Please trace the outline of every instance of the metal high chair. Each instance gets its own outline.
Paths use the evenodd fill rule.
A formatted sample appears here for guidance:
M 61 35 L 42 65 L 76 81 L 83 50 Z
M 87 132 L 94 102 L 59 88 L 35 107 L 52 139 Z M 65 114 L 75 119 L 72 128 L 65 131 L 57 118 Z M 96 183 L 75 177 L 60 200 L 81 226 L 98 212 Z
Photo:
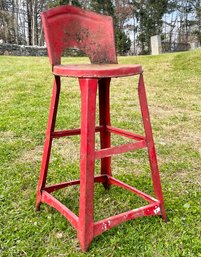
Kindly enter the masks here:
M 71 224 L 76 229 L 81 248 L 83 252 L 87 250 L 93 238 L 107 230 L 123 222 L 142 216 L 160 215 L 166 221 L 166 216 L 153 138 L 143 78 L 142 67 L 139 65 L 121 65 L 117 63 L 115 48 L 113 25 L 113 21 L 111 17 L 98 14 L 72 6 L 61 6 L 49 10 L 42 13 L 42 20 L 49 57 L 54 77 L 54 81 L 49 116 L 39 181 L 37 191 L 37 198 L 36 209 L 39 210 L 41 202 L 50 205 L 59 211 Z M 138 90 L 139 100 L 144 128 L 145 136 L 126 131 L 112 126 L 110 120 L 110 96 L 109 91 L 111 78 L 133 76 L 135 75 L 139 76 Z M 55 138 L 67 136 L 80 135 L 81 138 L 80 143 L 80 179 L 76 180 L 48 186 L 46 184 L 52 141 Z M 112 176 L 111 167 L 111 156 L 129 151 L 140 149 L 141 148 L 147 148 L 153 185 L 155 196 L 154 198 L 139 190 L 120 181 Z M 136 194 L 148 202 L 145 206 L 135 209 L 95 222 L 94 221 L 94 183 L 102 183 L 107 190 L 112 185 L 119 186 Z M 61 84 L 60 77 L 73 77 L 78 78 L 81 92 L 81 127 L 73 130 L 55 131 L 55 124 Z M 51 195 L 52 192 L 75 184 L 80 184 L 79 216 L 77 216 L 69 209 Z M 91 64 L 79 64 L 61 65 L 61 56 L 64 49 L 75 47 L 81 50 L 90 58 Z M 111 146 L 111 133 L 117 134 L 132 139 L 134 142 L 112 147 Z M 95 126 L 96 102 L 97 88 L 99 92 L 99 126 Z M 94 177 L 94 164 L 96 159 L 101 159 L 101 175 Z M 95 133 L 100 132 L 100 141 L 101 149 L 95 151 Z

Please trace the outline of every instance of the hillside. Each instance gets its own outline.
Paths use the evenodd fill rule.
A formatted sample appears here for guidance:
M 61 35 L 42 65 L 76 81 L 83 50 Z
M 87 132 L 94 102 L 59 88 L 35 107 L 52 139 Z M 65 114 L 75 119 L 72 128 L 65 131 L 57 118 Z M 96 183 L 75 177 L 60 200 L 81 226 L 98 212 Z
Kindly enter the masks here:
M 201 250 L 199 237 L 201 226 L 200 218 L 201 152 L 201 50 L 191 52 L 168 54 L 157 56 L 119 57 L 119 63 L 141 63 L 144 69 L 144 73 L 148 100 L 156 145 L 167 214 L 169 222 L 164 224 L 160 218 L 152 217 L 138 219 L 127 222 L 106 232 L 94 240 L 89 251 L 85 256 L 129 256 L 162 257 L 200 256 Z M 35 212 L 35 193 L 39 172 L 50 99 L 52 79 L 50 66 L 47 58 L 31 57 L 16 57 L 0 56 L 0 95 L 1 99 L 0 110 L 0 186 L 1 190 L 0 197 L 1 201 L 0 216 L 0 253 L 1 257 L 16 256 L 83 256 L 79 250 L 75 232 L 67 221 L 58 213 L 47 206 L 43 205 L 40 212 Z M 112 125 L 142 133 L 142 127 L 137 96 L 137 78 L 129 77 L 118 79 L 113 79 L 111 87 L 111 107 Z M 54 141 L 48 183 L 71 180 L 79 177 L 79 137 L 72 137 Z M 113 157 L 112 166 L 114 176 L 148 193 L 153 194 L 151 184 L 146 152 L 142 150 Z M 95 189 L 95 220 L 101 219 L 140 206 L 144 202 L 131 194 L 116 187 L 111 188 L 110 192 L 105 192 L 99 184 Z M 80 103 L 79 87 L 77 81 L 73 79 L 63 79 L 61 99 L 59 109 L 57 128 L 64 129 L 79 127 L 80 117 L 79 109 Z M 69 208 L 78 213 L 78 187 L 56 194 Z M 87 58 L 65 59 L 65 63 L 73 62 L 80 63 L 86 62 Z M 112 140 L 113 145 L 125 142 L 124 139 L 114 136 Z M 99 161 L 96 165 L 96 172 L 99 173 Z

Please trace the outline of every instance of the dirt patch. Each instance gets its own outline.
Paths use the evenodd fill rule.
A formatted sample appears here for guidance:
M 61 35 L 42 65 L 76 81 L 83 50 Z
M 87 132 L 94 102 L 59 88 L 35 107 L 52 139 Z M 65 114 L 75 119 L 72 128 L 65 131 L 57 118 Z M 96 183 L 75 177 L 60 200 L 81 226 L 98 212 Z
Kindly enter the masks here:
M 59 155 L 65 160 L 69 163 L 73 163 L 78 161 L 80 156 L 80 149 L 79 142 L 76 142 L 70 138 L 63 138 L 61 139 L 57 139 L 53 141 L 53 154 L 57 154 Z
M 201 190 L 201 171 L 198 169 L 189 171 L 182 170 L 172 174 L 173 175 L 169 176 L 169 179 L 173 181 L 179 181 L 183 183 L 181 184 L 188 184 L 195 185 L 200 192 Z M 165 176 L 162 174 L 161 173 L 162 178 L 166 179 L 166 176 Z
M 149 107 L 151 116 L 160 117 L 164 119 L 165 118 L 169 117 L 173 115 L 175 110 L 173 108 L 169 108 L 166 106 L 156 106 L 152 105 L 150 106 Z
M 3 131 L 5 132 L 0 132 L 0 141 L 7 141 L 5 142 L 13 141 L 13 140 L 15 136 L 15 134 L 11 131 Z
M 42 159 L 43 146 L 36 146 L 35 148 L 24 152 L 18 160 L 17 162 L 20 163 L 31 163 L 40 162 Z

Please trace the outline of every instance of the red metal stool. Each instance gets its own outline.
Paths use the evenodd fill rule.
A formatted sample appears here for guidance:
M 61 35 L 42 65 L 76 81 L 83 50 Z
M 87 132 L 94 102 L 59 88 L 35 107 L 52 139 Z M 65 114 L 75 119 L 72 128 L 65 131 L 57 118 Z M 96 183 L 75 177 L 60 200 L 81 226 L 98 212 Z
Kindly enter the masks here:
M 56 209 L 69 220 L 72 225 L 77 231 L 82 251 L 86 251 L 94 237 L 115 226 L 127 220 L 130 220 L 142 216 L 161 215 L 164 220 L 166 220 L 165 210 L 157 162 L 150 121 L 143 78 L 141 65 L 121 65 L 117 64 L 114 39 L 113 22 L 111 17 L 101 15 L 71 6 L 63 6 L 54 8 L 42 13 L 42 19 L 48 51 L 49 58 L 52 66 L 52 72 L 54 76 L 54 83 L 47 130 L 39 181 L 38 183 L 36 207 L 39 211 L 41 202 L 48 204 Z M 138 93 L 145 133 L 145 137 L 111 126 L 110 121 L 109 94 L 110 80 L 114 77 L 131 76 L 134 75 L 139 75 Z M 80 155 L 80 180 L 66 182 L 49 186 L 46 186 L 46 181 L 52 142 L 53 138 L 76 135 L 81 134 Z M 111 168 L 111 156 L 140 148 L 147 148 L 149 157 L 152 178 L 155 196 L 154 198 L 112 177 Z M 107 218 L 98 222 L 94 222 L 94 200 L 94 182 L 102 183 L 106 189 L 113 185 L 119 186 L 133 192 L 147 201 L 148 205 Z M 79 78 L 81 93 L 81 128 L 77 129 L 61 131 L 54 131 L 60 91 L 60 76 Z M 75 184 L 80 184 L 80 192 L 79 217 L 50 194 L 55 191 Z M 76 47 L 84 52 L 90 59 L 92 64 L 82 65 L 61 65 L 61 57 L 63 50 L 72 47 Z M 134 140 L 134 142 L 118 146 L 112 147 L 110 137 L 111 133 L 117 134 Z M 95 126 L 96 101 L 97 87 L 99 90 L 99 102 L 100 122 L 99 126 Z M 101 176 L 94 176 L 94 164 L 96 159 L 101 159 Z M 95 152 L 95 132 L 100 132 L 101 149 Z

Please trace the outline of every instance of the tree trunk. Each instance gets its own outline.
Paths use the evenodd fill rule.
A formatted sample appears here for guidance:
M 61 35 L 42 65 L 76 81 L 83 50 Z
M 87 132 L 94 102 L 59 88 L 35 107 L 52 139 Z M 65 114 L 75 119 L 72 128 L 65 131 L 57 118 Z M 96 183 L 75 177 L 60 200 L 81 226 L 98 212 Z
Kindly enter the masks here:
M 28 45 L 32 45 L 32 15 L 33 11 L 32 6 L 32 1 L 27 0 L 26 2 L 27 8 L 27 15 L 28 31 Z
M 15 38 L 16 44 L 19 44 L 19 33 L 18 29 L 19 29 L 18 23 L 19 11 L 19 4 L 18 0 L 14 0 L 14 2 L 15 8 L 14 6 L 15 14 L 15 22 L 14 26 L 15 34 Z

